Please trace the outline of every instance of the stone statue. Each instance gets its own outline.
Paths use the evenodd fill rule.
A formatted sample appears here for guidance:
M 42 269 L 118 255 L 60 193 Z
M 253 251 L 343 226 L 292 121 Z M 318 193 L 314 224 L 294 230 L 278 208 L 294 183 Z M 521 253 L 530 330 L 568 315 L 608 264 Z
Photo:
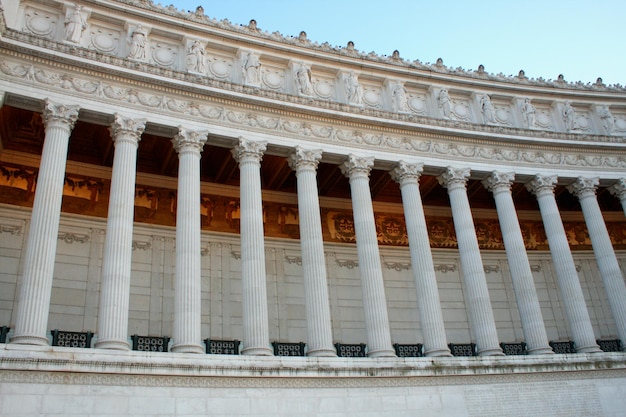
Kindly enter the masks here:
M 535 115 L 536 111 L 534 106 L 531 103 L 530 98 L 526 98 L 523 103 L 521 107 L 521 111 L 524 118 L 524 121 L 527 128 L 532 128 L 535 124 Z
M 446 89 L 442 89 L 439 93 L 437 100 L 438 100 L 438 105 L 442 114 L 443 118 L 449 119 L 451 112 L 451 100 L 449 95 Z
M 407 97 L 406 90 L 402 83 L 398 82 L 394 84 L 392 95 L 392 110 L 396 112 L 407 112 Z
M 83 31 L 88 28 L 87 23 L 85 18 L 81 12 L 83 8 L 79 5 L 76 5 L 74 11 L 66 17 L 65 24 L 65 40 L 71 42 L 76 43 L 80 43 L 82 36 Z
M 132 34 L 131 46 L 129 51 L 128 58 L 142 61 L 146 60 L 147 54 L 146 48 L 147 44 L 147 31 L 144 30 L 140 23 Z
M 242 63 L 242 72 L 243 82 L 245 85 L 260 86 L 261 64 L 259 59 L 257 55 L 249 51 L 244 57 Z
M 206 71 L 205 63 L 204 59 L 206 51 L 200 41 L 195 40 L 188 49 L 187 54 L 187 71 L 194 72 L 204 74 Z
M 483 95 L 480 100 L 480 107 L 483 117 L 483 124 L 490 124 L 495 123 L 495 111 L 490 99 L 489 95 Z
M 296 73 L 296 78 L 295 76 L 298 92 L 299 94 L 307 96 L 315 95 L 314 94 L 311 77 L 311 71 L 309 66 L 303 63 L 298 66 Z
M 350 104 L 355 104 L 359 105 L 362 104 L 363 96 L 363 88 L 358 81 L 357 77 L 355 73 L 351 72 L 345 79 L 345 86 L 346 96 Z
M 570 101 L 566 101 L 563 108 L 562 113 L 563 118 L 566 130 L 566 131 L 570 131 L 574 129 L 575 119 L 575 111 L 573 107 L 572 108 L 571 103 Z
M 608 106 L 599 106 L 597 111 L 600 118 L 606 134 L 611 135 L 614 127 L 614 118 Z

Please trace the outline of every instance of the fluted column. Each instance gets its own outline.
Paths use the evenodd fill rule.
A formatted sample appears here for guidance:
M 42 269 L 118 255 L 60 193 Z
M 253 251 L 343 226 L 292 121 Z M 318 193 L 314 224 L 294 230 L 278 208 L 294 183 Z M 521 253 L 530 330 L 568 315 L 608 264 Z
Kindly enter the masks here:
M 580 202 L 594 252 L 598 266 L 608 298 L 609 304 L 616 324 L 619 338 L 626 343 L 626 285 L 615 254 L 612 243 L 597 200 L 596 191 L 600 178 L 579 178 L 566 188 L 578 197 Z
M 307 356 L 337 356 L 333 344 L 330 309 L 320 211 L 316 174 L 317 167 L 322 155 L 322 150 L 306 150 L 296 146 L 295 152 L 290 155 L 288 161 L 292 169 L 296 171 L 297 183 L 300 238 L 304 279 L 305 301 L 307 324 Z
M 241 354 L 250 355 L 273 355 L 269 340 L 268 314 L 263 222 L 263 215 L 260 170 L 262 157 L 266 149 L 266 142 L 251 141 L 240 137 L 238 145 L 232 150 L 233 157 L 238 161 L 240 169 L 240 210 L 242 281 L 244 346 Z
M 179 132 L 172 140 L 174 148 L 178 153 L 179 160 L 177 198 L 176 231 L 175 304 L 173 331 L 173 342 L 172 351 L 187 353 L 205 353 L 201 343 L 201 235 L 200 192 L 200 158 L 203 147 L 207 139 L 207 132 L 190 131 L 179 125 Z
M 348 160 L 340 166 L 343 173 L 349 178 L 356 236 L 359 267 L 361 278 L 368 347 L 368 357 L 384 357 L 395 356 L 395 352 L 392 346 L 381 264 L 371 195 L 369 185 L 369 174 L 374 162 L 374 157 L 360 158 L 350 154 Z
M 574 262 L 553 191 L 557 181 L 557 176 L 544 176 L 538 175 L 526 185 L 529 191 L 536 195 L 556 272 L 560 292 L 570 328 L 577 352 L 600 352 L 599 347 L 596 343 L 593 330 Z
M 411 164 L 401 161 L 390 173 L 391 177 L 400 185 L 409 244 L 413 274 L 416 285 L 418 306 L 420 314 L 425 356 L 450 356 L 451 354 L 447 344 L 444 324 L 430 244 L 419 188 L 419 179 L 423 170 L 423 164 Z
M 470 169 L 455 169 L 448 167 L 444 173 L 438 177 L 439 182 L 448 190 L 459 251 L 460 259 L 468 302 L 468 310 L 470 321 L 470 325 L 476 338 L 477 350 L 478 355 L 502 355 L 502 349 L 500 348 L 485 274 L 466 189 L 466 183 L 470 173 Z
M 482 184 L 493 193 L 508 262 L 525 340 L 529 354 L 553 354 L 552 348 L 550 347 L 531 270 L 511 192 L 511 186 L 515 177 L 514 173 L 494 172 Z
M 131 267 L 136 165 L 138 144 L 145 127 L 145 119 L 137 120 L 127 119 L 117 113 L 110 129 L 115 146 L 107 220 L 107 228 L 104 247 L 100 299 L 96 348 L 128 350 L 130 347 L 128 341 L 128 323 Z
M 621 177 L 618 181 L 608 188 L 609 192 L 619 198 L 624 212 L 626 216 L 626 179 Z
M 11 343 L 42 345 L 49 344 L 46 334 L 52 287 L 56 251 L 65 171 L 70 134 L 78 117 L 79 106 L 67 106 L 46 101 L 42 117 L 45 127 L 45 136 L 40 165 L 24 259 L 24 267 L 15 327 L 15 334 L 11 339 Z

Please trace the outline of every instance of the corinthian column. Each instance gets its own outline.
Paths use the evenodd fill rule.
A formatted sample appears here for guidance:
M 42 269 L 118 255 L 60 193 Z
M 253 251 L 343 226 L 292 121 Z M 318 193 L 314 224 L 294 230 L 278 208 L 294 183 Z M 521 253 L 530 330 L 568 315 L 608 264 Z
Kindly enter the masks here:
M 455 169 L 448 167 L 444 173 L 438 177 L 439 181 L 448 191 L 453 217 L 463 275 L 468 301 L 468 309 L 471 327 L 476 338 L 477 352 L 479 356 L 492 355 L 503 355 L 499 343 L 484 270 L 466 189 L 466 183 L 470 173 L 470 169 Z
M 137 150 L 145 125 L 145 119 L 138 120 L 126 119 L 117 113 L 110 129 L 115 148 L 111 182 L 107 223 L 107 229 L 104 248 L 101 285 L 101 293 L 98 320 L 98 339 L 94 347 L 100 348 L 128 350 L 128 320 L 130 285 L 134 204 Z
M 243 307 L 244 347 L 241 354 L 250 355 L 273 355 L 269 340 L 268 313 L 263 224 L 263 215 L 260 170 L 262 157 L 266 149 L 266 142 L 256 142 L 239 138 L 239 143 L 232 151 L 234 158 L 238 161 L 240 169 L 240 203 L 241 215 L 240 219 Z
M 175 288 L 175 311 L 173 331 L 173 341 L 172 352 L 198 353 L 204 352 L 201 342 L 201 250 L 200 237 L 201 225 L 200 202 L 200 158 L 202 149 L 207 139 L 207 132 L 190 131 L 180 126 L 178 135 L 172 139 L 173 146 L 178 153 L 179 161 L 177 199 L 176 228 L 176 265 Z
M 514 290 L 519 311 L 523 331 L 529 354 L 553 354 L 553 350 L 549 345 L 541 310 L 530 266 L 512 196 L 511 188 L 514 178 L 514 173 L 503 173 L 494 171 L 482 184 L 493 193 L 510 270 Z
M 305 300 L 308 340 L 307 356 L 336 356 L 336 352 L 333 346 L 330 310 L 322 232 L 322 228 L 316 176 L 316 170 L 322 154 L 322 150 L 306 150 L 296 146 L 295 152 L 290 155 L 288 161 L 292 169 L 296 171 L 297 182 L 300 238 L 304 279 Z
M 596 196 L 596 191 L 600 178 L 580 178 L 567 187 L 569 191 L 576 195 L 579 199 L 602 280 L 606 291 L 613 316 L 616 323 L 619 338 L 626 343 L 626 285 L 615 254 Z
M 620 202 L 621 202 L 624 213 L 626 214 L 626 178 L 621 178 L 614 184 L 608 188 L 609 192 L 619 198 Z
M 368 346 L 368 357 L 386 357 L 395 356 L 395 352 L 392 346 L 381 264 L 372 201 L 369 186 L 369 174 L 374 162 L 374 158 L 359 158 L 353 155 L 349 155 L 348 160 L 340 166 L 342 171 L 349 179 L 350 185 L 356 236 L 359 267 L 361 278 Z
M 446 337 L 435 272 L 419 187 L 419 178 L 423 170 L 423 164 L 411 164 L 401 161 L 390 173 L 391 177 L 400 185 L 407 229 L 413 274 L 416 285 L 418 306 L 420 314 L 425 356 L 451 356 L 450 351 L 446 342 Z
M 557 205 L 554 193 L 554 188 L 557 181 L 557 176 L 544 176 L 538 175 L 526 185 L 529 191 L 536 195 L 555 268 L 561 295 L 571 332 L 577 352 L 599 352 L 600 348 L 596 343 L 593 330 L 571 252 Z
M 16 320 L 15 333 L 11 340 L 12 343 L 41 345 L 48 345 L 47 332 L 47 325 L 52 286 L 65 172 L 70 134 L 78 117 L 79 106 L 67 106 L 46 101 L 42 117 L 45 127 L 45 135 L 25 254 L 21 288 Z

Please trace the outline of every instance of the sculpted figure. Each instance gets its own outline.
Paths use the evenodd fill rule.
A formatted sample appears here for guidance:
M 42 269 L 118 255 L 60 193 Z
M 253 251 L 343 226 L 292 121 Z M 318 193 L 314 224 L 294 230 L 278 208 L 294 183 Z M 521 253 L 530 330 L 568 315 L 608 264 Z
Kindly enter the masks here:
M 562 113 L 563 118 L 566 130 L 570 131 L 574 129 L 575 115 L 575 111 L 573 107 L 572 108 L 571 103 L 570 101 L 566 101 L 563 108 Z
M 345 87 L 346 95 L 350 104 L 362 104 L 363 96 L 363 88 L 358 81 L 357 77 L 352 71 L 345 79 Z
M 437 100 L 438 100 L 438 105 L 439 107 L 443 117 L 447 119 L 450 118 L 451 108 L 451 100 L 449 95 L 446 89 L 442 89 L 439 93 Z
M 242 63 L 242 71 L 243 81 L 245 85 L 260 86 L 260 72 L 261 64 L 259 59 L 257 55 L 249 51 L 245 56 Z
M 301 95 L 310 96 L 314 95 L 314 93 L 311 78 L 311 71 L 309 66 L 303 63 L 298 68 L 296 71 L 296 82 L 298 91 Z
M 614 117 L 610 111 L 608 106 L 600 106 L 598 109 L 598 114 L 601 120 L 606 133 L 606 134 L 610 135 L 612 133 L 614 126 Z
M 407 112 L 407 99 L 406 90 L 401 83 L 395 83 L 392 93 L 392 110 L 396 112 Z
M 206 70 L 204 59 L 206 51 L 200 42 L 201 41 L 195 40 L 189 48 L 187 54 L 187 70 L 191 72 L 195 72 L 205 74 Z
M 521 111 L 525 121 L 526 127 L 531 128 L 535 125 L 535 115 L 536 111 L 534 106 L 531 103 L 529 98 L 525 98 L 523 105 L 522 103 Z
M 486 124 L 495 123 L 495 111 L 490 99 L 489 95 L 483 95 L 480 100 L 480 105 L 481 111 L 483 115 L 483 122 Z
M 75 10 L 69 15 L 67 17 L 65 21 L 65 40 L 75 43 L 80 43 L 82 36 L 83 31 L 87 28 L 86 18 L 81 13 L 82 8 L 80 5 L 76 5 Z
M 147 32 L 143 28 L 140 23 L 132 34 L 131 46 L 129 51 L 128 58 L 138 60 L 145 60 L 146 58 Z

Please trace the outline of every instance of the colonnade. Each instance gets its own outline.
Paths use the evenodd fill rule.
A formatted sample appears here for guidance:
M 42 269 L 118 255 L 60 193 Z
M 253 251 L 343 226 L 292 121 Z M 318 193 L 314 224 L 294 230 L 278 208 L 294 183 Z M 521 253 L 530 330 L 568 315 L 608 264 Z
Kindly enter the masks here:
M 47 101 L 43 113 L 45 138 L 26 249 L 13 343 L 43 345 L 48 343 L 46 333 L 68 145 L 73 126 L 78 117 L 78 107 L 55 104 Z M 127 119 L 117 113 L 110 130 L 115 147 L 106 235 L 104 249 L 96 348 L 127 350 L 134 197 L 137 149 L 146 121 L 142 119 Z M 180 128 L 172 143 L 179 157 L 176 236 L 175 303 L 173 330 L 173 351 L 201 354 L 200 313 L 200 156 L 208 133 Z M 241 250 L 243 305 L 243 355 L 272 355 L 269 337 L 260 169 L 267 143 L 240 138 L 232 151 L 240 169 Z M 322 150 L 296 146 L 287 159 L 296 174 L 309 356 L 335 356 L 316 177 Z M 394 357 L 369 181 L 374 158 L 350 154 L 340 168 L 350 183 L 369 357 Z M 389 173 L 400 184 L 426 356 L 449 356 L 444 324 L 419 186 L 423 164 L 401 161 Z M 502 355 L 466 187 L 471 170 L 446 167 L 438 178 L 449 194 L 468 306 L 469 323 L 480 355 Z M 530 354 L 551 354 L 540 307 L 511 192 L 515 174 L 495 171 L 482 183 L 494 196 L 525 340 Z M 557 177 L 537 175 L 526 186 L 537 198 L 556 271 L 560 292 L 572 338 L 578 352 L 599 352 L 554 193 Z M 626 342 L 626 287 L 596 197 L 598 179 L 580 177 L 567 188 L 579 198 L 600 272 L 620 339 Z M 609 190 L 619 197 L 626 213 L 626 181 L 620 180 Z

